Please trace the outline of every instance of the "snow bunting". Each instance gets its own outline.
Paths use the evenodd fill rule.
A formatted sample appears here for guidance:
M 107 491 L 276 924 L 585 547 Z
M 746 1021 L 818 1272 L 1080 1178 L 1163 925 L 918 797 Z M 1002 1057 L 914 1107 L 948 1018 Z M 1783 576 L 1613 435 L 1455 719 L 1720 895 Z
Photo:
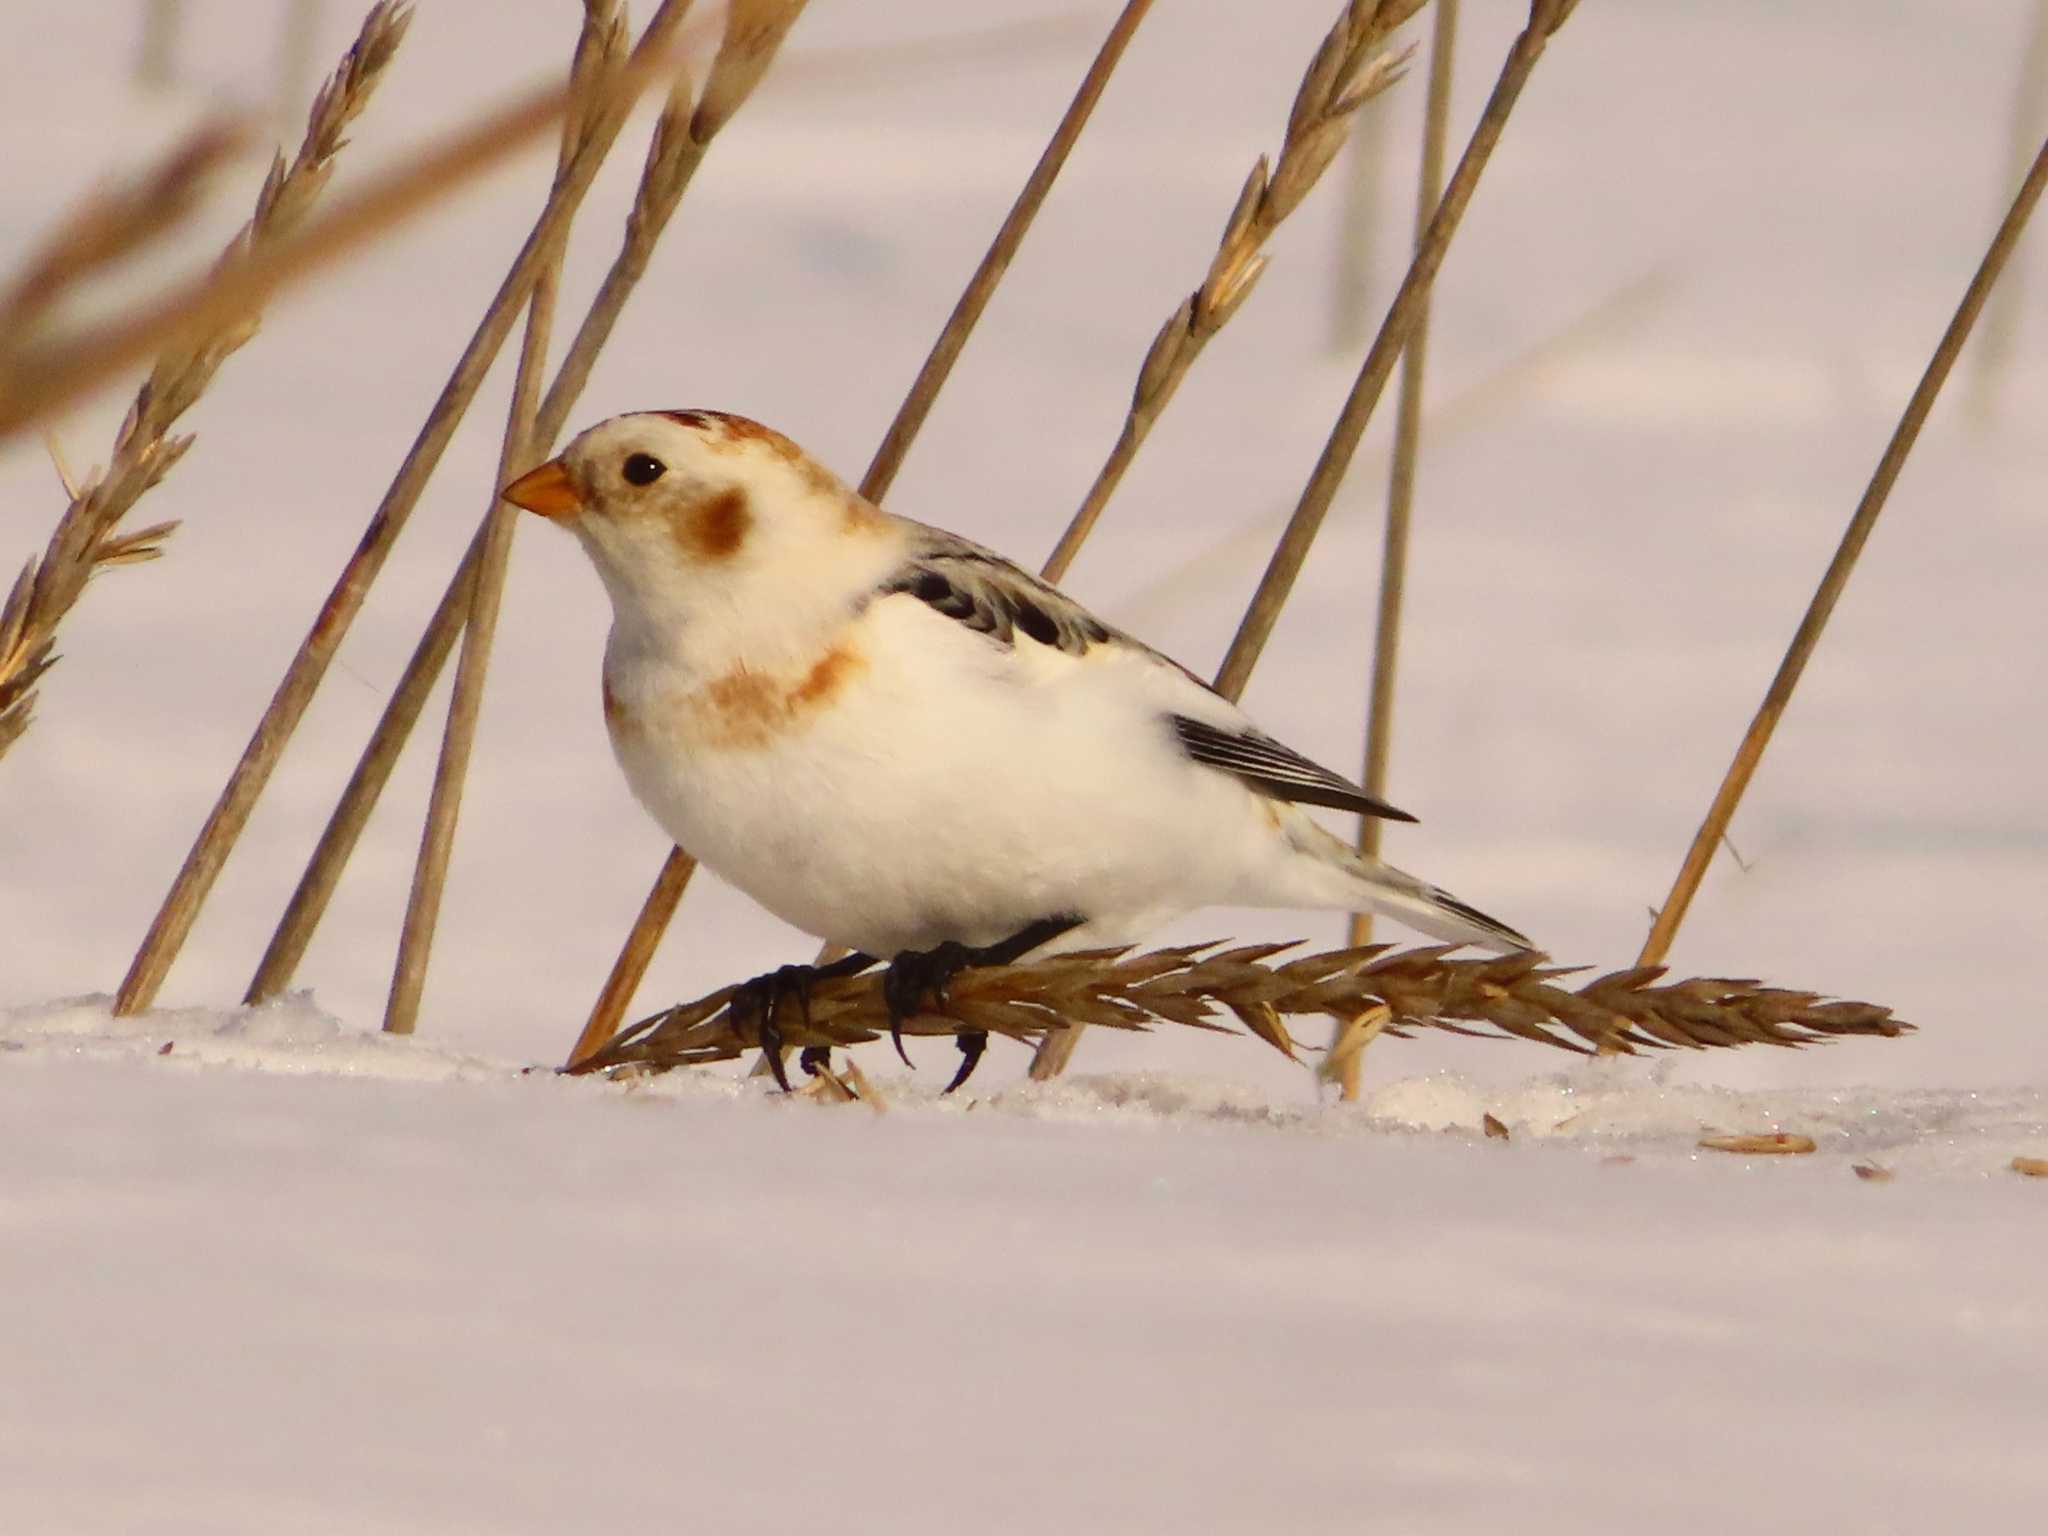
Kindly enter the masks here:
M 1524 936 L 1421 880 L 1361 855 L 1310 817 L 1305 806 L 1414 820 L 1259 731 L 1240 709 L 1174 662 L 1102 622 L 1070 598 L 989 550 L 951 533 L 889 514 L 858 495 L 781 434 L 735 414 L 689 410 L 626 414 L 601 423 L 503 491 L 506 498 L 573 531 L 597 568 L 614 608 L 603 668 L 603 710 L 614 751 L 635 796 L 676 843 L 779 917 L 818 937 L 892 963 L 884 985 L 894 1020 L 914 1012 L 964 964 L 1130 942 L 1203 905 L 1376 909 L 1438 939 L 1522 949 Z M 783 990 L 801 991 L 807 968 L 785 968 L 760 1014 L 767 1045 Z M 962 1082 L 984 1043 L 963 1038 Z

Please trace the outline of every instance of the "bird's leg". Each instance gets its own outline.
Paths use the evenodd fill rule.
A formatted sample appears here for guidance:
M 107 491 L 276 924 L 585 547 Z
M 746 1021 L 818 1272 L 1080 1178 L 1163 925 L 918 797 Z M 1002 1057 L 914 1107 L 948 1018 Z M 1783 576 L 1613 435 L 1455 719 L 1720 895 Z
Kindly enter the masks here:
M 883 996 L 889 1019 L 892 1042 L 906 1065 L 911 1065 L 902 1041 L 901 1023 L 928 1006 L 942 1006 L 946 987 L 961 971 L 976 966 L 1005 965 L 1081 925 L 1087 919 L 1069 912 L 1039 919 L 1007 938 L 985 946 L 973 947 L 949 940 L 929 950 L 901 952 L 891 960 L 882 978 Z M 951 1094 L 970 1077 L 987 1047 L 986 1030 L 960 1031 L 957 1038 L 963 1060 L 944 1092 Z
M 807 1028 L 810 1022 L 810 989 L 817 981 L 854 974 L 875 962 L 873 957 L 856 951 L 824 966 L 789 964 L 740 985 L 729 1005 L 736 1018 L 751 1018 L 755 1023 L 759 1043 L 778 1086 L 786 1093 L 792 1091 L 783 1061 L 782 1007 L 793 999 L 801 1021 Z M 799 1062 L 811 1076 L 829 1060 L 829 1046 L 805 1046 Z

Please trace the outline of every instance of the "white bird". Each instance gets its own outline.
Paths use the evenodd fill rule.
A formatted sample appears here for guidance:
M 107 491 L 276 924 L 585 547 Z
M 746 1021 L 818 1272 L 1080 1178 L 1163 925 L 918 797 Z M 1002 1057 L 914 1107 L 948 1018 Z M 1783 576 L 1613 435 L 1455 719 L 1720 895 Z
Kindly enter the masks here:
M 898 1023 L 966 963 L 1128 943 L 1202 905 L 1379 910 L 1437 939 L 1526 949 L 1523 935 L 1425 882 L 1357 852 L 1310 817 L 1306 805 L 1413 820 L 1259 731 L 1244 713 L 1176 663 L 1103 623 L 1070 598 L 979 544 L 878 509 L 777 432 L 731 413 L 687 410 L 625 414 L 597 425 L 503 491 L 506 498 L 571 530 L 590 556 L 613 602 L 603 665 L 603 710 L 614 751 L 635 796 L 676 844 L 780 918 L 820 938 L 893 963 L 884 988 Z M 963 1036 L 962 1082 L 984 1043 Z M 762 1003 L 763 1044 L 773 1043 L 773 1004 Z M 770 981 L 801 984 L 809 968 L 788 968 Z

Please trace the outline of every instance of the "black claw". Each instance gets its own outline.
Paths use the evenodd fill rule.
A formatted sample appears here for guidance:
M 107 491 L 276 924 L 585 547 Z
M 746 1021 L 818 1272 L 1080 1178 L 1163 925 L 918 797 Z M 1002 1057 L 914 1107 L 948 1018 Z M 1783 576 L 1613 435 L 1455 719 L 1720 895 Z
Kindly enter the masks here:
M 974 965 L 1006 965 L 1086 921 L 1078 915 L 1064 914 L 1036 921 L 1008 938 L 976 949 L 950 939 L 927 951 L 905 951 L 892 958 L 883 977 L 882 992 L 889 1019 L 892 1042 L 905 1065 L 912 1065 L 902 1042 L 902 1022 L 928 1007 L 943 1007 L 946 988 L 955 976 Z M 987 1045 L 986 1031 L 965 1031 L 958 1036 L 963 1063 L 944 1092 L 951 1093 L 969 1078 Z
M 986 1031 L 977 1030 L 960 1033 L 957 1038 L 961 1061 L 952 1079 L 942 1092 L 949 1095 L 963 1085 L 973 1073 L 987 1047 L 988 1035 Z
M 799 1054 L 799 1062 L 802 1069 L 807 1075 L 814 1077 L 824 1070 L 829 1070 L 830 1048 L 823 1046 L 807 1046 Z
M 810 987 L 820 979 L 851 975 L 874 963 L 873 957 L 855 952 L 825 966 L 786 965 L 740 985 L 730 1005 L 735 1019 L 753 1018 L 758 1039 L 776 1083 L 786 1093 L 792 1091 L 782 1056 L 784 1038 L 781 1026 L 782 1008 L 793 998 L 801 1023 L 808 1029 L 811 1023 Z M 829 1060 L 829 1047 L 806 1046 L 800 1054 L 800 1064 L 812 1075 Z

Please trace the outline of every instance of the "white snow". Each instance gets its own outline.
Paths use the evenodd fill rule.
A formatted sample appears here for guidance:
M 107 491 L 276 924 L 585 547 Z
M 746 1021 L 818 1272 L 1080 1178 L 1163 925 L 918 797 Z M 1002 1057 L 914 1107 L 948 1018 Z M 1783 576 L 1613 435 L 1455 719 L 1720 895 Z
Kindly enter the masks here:
M 191 417 L 201 441 L 137 516 L 186 519 L 162 563 L 108 574 L 67 624 L 35 727 L 0 763 L 0 1522 L 8 1532 L 770 1530 L 1567 1532 L 2029 1531 L 2039 1524 L 2048 1186 L 2007 1166 L 2048 1152 L 2039 977 L 2048 875 L 2048 618 L 2042 236 L 2020 251 L 2012 371 L 1985 397 L 1965 355 L 1744 806 L 1673 957 L 1688 972 L 1760 976 L 1890 1003 L 1924 1028 L 1906 1040 L 1601 1063 L 1440 1037 L 1373 1047 L 1366 1104 L 1335 1106 L 1263 1045 L 1184 1032 L 1086 1041 L 1074 1079 L 1037 1089 L 999 1041 L 964 1102 L 937 1101 L 941 1047 L 915 1078 L 869 1051 L 887 1112 L 789 1103 L 726 1071 L 617 1087 L 551 1074 L 664 850 L 608 760 L 593 685 L 606 604 L 578 553 L 546 529 L 522 529 L 419 1038 L 375 1036 L 433 753 L 414 744 L 288 1001 L 229 1010 L 489 490 L 507 369 L 478 401 L 151 1015 L 114 1021 L 103 1001 L 527 223 L 548 171 L 540 153 L 278 310 Z M 1582 5 L 1540 68 L 1441 279 L 1395 760 L 1393 856 L 1578 960 L 1625 964 L 2004 200 L 2009 108 L 2035 7 L 2016 1 L 1698 5 Z M 708 404 L 757 414 L 856 475 L 1116 6 L 1092 0 L 1064 45 L 884 71 L 876 50 L 961 29 L 961 6 L 815 6 L 790 62 L 715 148 L 579 413 Z M 1048 548 L 1111 440 L 1145 343 L 1199 271 L 1252 156 L 1271 147 L 1332 0 L 1156 8 L 908 463 L 891 504 L 1033 559 Z M 1177 397 L 1068 583 L 1079 596 L 1200 669 L 1214 665 L 1357 362 L 1329 341 L 1336 182 L 1284 229 L 1259 292 Z M 264 109 L 276 43 L 241 0 L 189 0 L 184 88 L 149 101 L 129 89 L 136 6 L 41 7 L 1 102 L 0 271 L 91 177 L 133 162 L 209 104 Z M 1281 739 L 1341 769 L 1358 754 L 1388 421 L 1379 421 L 1247 701 Z M 562 58 L 573 6 L 423 4 L 400 64 L 345 155 L 338 186 Z M 639 1000 L 656 1007 L 808 950 L 733 893 L 700 881 Z M 54 476 L 32 440 L 0 448 L 0 557 L 38 547 L 58 509 Z M 1390 293 L 1407 220 L 1420 71 L 1377 109 L 1389 156 L 1375 304 Z M 1467 0 L 1454 120 L 1469 125 L 1524 5 Z M 610 255 L 638 153 L 601 181 L 569 265 L 570 313 Z M 1338 937 L 1331 918 L 1212 912 L 1161 939 Z M 1696 1149 L 1700 1133 L 1780 1129 L 1814 1136 L 1813 1156 L 1751 1159 Z M 124 402 L 111 395 L 60 427 L 74 462 L 99 456 Z M 1066 13 L 1046 0 L 983 0 L 989 25 Z M 189 251 L 243 217 L 254 163 Z M 357 20 L 328 6 L 323 57 Z

